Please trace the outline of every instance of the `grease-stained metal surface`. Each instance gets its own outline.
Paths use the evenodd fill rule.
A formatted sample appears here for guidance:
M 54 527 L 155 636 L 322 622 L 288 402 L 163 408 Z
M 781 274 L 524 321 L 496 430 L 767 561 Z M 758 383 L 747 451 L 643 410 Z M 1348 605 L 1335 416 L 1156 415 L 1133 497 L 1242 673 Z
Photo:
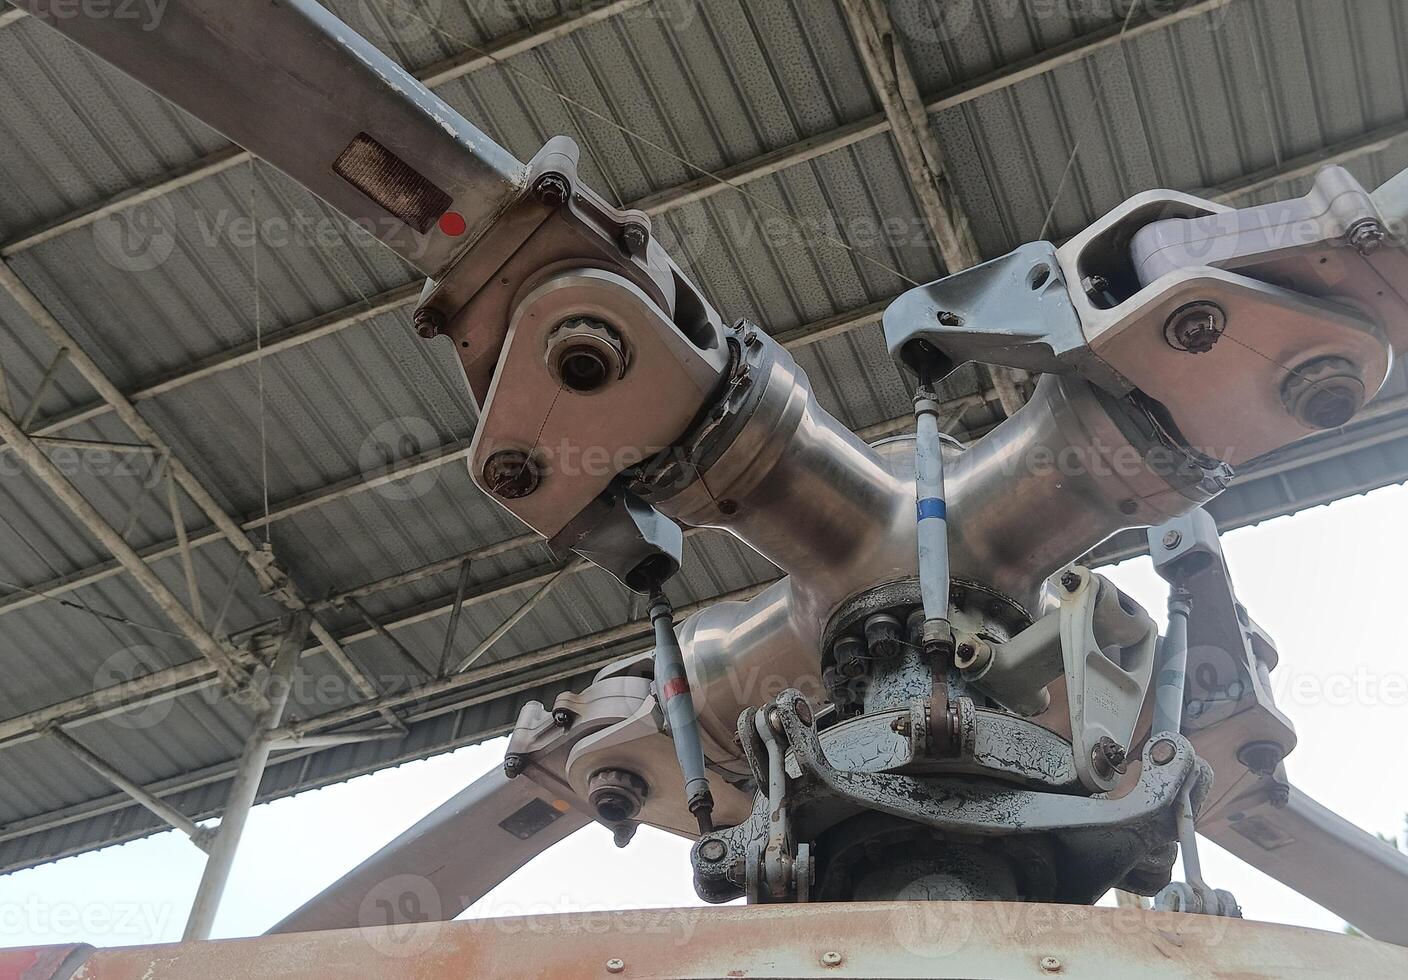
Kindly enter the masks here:
M 311 980 L 348 977 L 602 978 L 700 980 L 719 978 L 818 978 L 867 977 L 987 980 L 1143 978 L 1150 980 L 1199 980 L 1211 976 L 1253 980 L 1336 977 L 1395 978 L 1408 973 L 1408 950 L 1356 937 L 1241 920 L 1135 910 L 1021 904 L 937 902 L 646 910 L 452 922 L 96 951 L 73 975 L 74 980 L 166 980 L 263 975 Z
M 321 613 L 378 690 L 400 690 L 436 669 L 457 578 L 455 556 L 477 550 L 455 650 L 462 657 L 530 594 L 552 558 L 542 544 L 505 545 L 525 530 L 473 488 L 462 462 L 476 419 L 450 351 L 416 338 L 409 317 L 415 278 L 401 261 L 270 168 L 236 156 L 222 138 L 25 16 L 0 25 L 0 157 L 0 253 L 227 509 L 272 550 L 309 599 L 354 589 L 406 651 L 373 634 L 347 604 Z M 438 93 L 522 160 L 557 132 L 582 144 L 582 174 L 610 200 L 650 208 L 656 233 L 727 317 L 747 316 L 783 338 L 824 327 L 794 352 L 827 409 L 858 430 L 909 416 L 911 388 L 888 358 L 875 315 L 888 298 L 943 271 L 840 10 L 834 0 L 499 0 L 333 0 L 328 5 L 409 69 L 438 76 Z M 1337 157 L 1371 187 L 1408 164 L 1408 68 L 1394 45 L 1408 27 L 1408 0 L 1237 0 L 1147 4 L 1166 23 L 1145 25 L 1141 11 L 1118 42 L 1125 5 L 894 0 L 891 13 L 981 249 L 989 258 L 1036 237 L 1065 238 L 1133 192 L 1160 185 L 1254 203 L 1304 193 L 1315 159 Z M 5 454 L 0 465 L 0 723 L 125 678 L 191 662 L 194 652 L 82 528 Z M 523 702 L 583 684 L 593 668 L 645 643 L 644 610 L 603 574 L 576 574 L 490 651 L 472 685 L 408 707 L 405 739 L 277 753 L 260 792 L 267 800 L 504 733 Z M 73 735 L 195 819 L 218 814 L 251 716 L 208 685 L 193 684 L 159 703 L 74 726 Z M 49 740 L 30 737 L 0 743 L 0 873 L 149 833 L 161 825 Z M 1408 373 L 1399 365 L 1372 418 L 1282 452 L 1211 507 L 1225 527 L 1256 521 L 1408 479 Z M 150 457 L 74 455 L 66 472 L 175 591 L 186 594 L 164 492 Z M 280 614 L 226 542 L 181 498 L 207 620 L 231 597 L 220 627 L 242 641 Z M 775 570 L 719 535 L 693 535 L 670 598 L 681 606 L 768 580 Z M 133 438 L 70 367 L 61 367 L 39 406 L 36 431 L 120 443 Z M 0 353 L 11 398 L 23 410 L 56 352 L 34 324 L 0 292 Z M 291 710 L 296 721 L 356 699 L 324 652 L 303 658 Z M 1003 416 L 996 396 L 971 368 L 951 378 L 948 395 L 974 395 L 953 428 L 981 433 Z M 394 588 L 364 590 L 368 584 L 436 562 L 438 571 Z M 753 173 L 740 190 L 715 190 L 700 170 Z M 164 178 L 169 184 L 112 213 L 92 210 Z M 385 470 L 425 454 L 415 475 L 386 481 Z M 514 38 L 500 65 L 475 53 Z

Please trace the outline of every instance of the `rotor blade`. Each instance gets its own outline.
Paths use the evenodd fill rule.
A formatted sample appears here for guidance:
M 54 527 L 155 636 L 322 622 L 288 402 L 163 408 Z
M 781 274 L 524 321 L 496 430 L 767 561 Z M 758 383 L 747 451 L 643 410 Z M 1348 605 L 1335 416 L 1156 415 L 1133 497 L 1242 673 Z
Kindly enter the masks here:
M 269 934 L 328 930 L 452 919 L 534 857 L 587 824 L 588 818 L 564 799 L 558 798 L 523 776 L 511 780 L 498 768 L 475 781 L 269 930 Z
M 156 20 L 61 11 L 51 0 L 14 0 L 20 7 L 276 167 L 386 243 L 421 272 L 433 278 L 505 208 L 519 190 L 524 169 L 516 159 L 315 0 L 284 0 L 256 5 L 219 0 L 169 0 Z
M 1238 857 L 1334 913 L 1373 938 L 1408 946 L 1408 856 L 1314 801 L 1291 786 L 1285 805 L 1276 806 L 1260 792 L 1261 801 L 1248 806 L 1226 805 L 1210 818 L 1198 822 L 1198 832 Z

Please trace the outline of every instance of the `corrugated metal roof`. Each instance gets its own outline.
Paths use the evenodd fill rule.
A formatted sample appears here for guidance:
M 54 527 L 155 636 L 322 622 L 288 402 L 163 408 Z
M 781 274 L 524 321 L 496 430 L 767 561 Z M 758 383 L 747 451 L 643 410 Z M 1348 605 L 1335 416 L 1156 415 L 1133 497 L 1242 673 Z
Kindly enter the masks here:
M 622 204 L 673 192 L 709 171 L 759 170 L 746 185 L 664 210 L 657 234 L 727 317 L 747 316 L 778 335 L 876 305 L 943 270 L 838 3 L 809 0 L 652 0 L 617 4 L 611 15 L 440 85 L 442 96 L 522 159 L 557 132 L 577 138 L 590 183 Z M 1353 151 L 1345 162 L 1374 186 L 1408 162 L 1408 69 L 1395 43 L 1408 21 L 1408 0 L 1204 0 L 1190 17 L 1145 30 L 1141 13 L 1119 44 L 1124 5 L 893 2 L 892 15 L 983 254 L 993 257 L 1042 234 L 1059 240 L 1146 187 L 1251 191 L 1238 204 L 1302 193 L 1308 155 Z M 15 242 L 126 192 L 196 167 L 197 176 L 134 207 L 146 236 L 114 238 L 112 224 L 85 219 L 7 254 L 13 269 L 123 390 L 137 392 L 254 342 L 281 343 L 332 313 L 414 282 L 407 266 L 264 164 L 221 165 L 222 138 L 25 17 L 0 30 L 0 77 L 12 97 L 0 103 L 0 242 Z M 553 559 L 542 543 L 496 549 L 525 530 L 472 486 L 462 460 L 476 420 L 452 355 L 415 337 L 404 301 L 375 317 L 138 401 L 142 413 L 229 513 L 264 538 L 310 600 L 345 592 L 427 565 L 435 573 L 361 598 L 416 663 L 369 629 L 350 605 L 329 605 L 319 615 L 379 688 L 423 679 L 439 662 L 457 555 L 488 549 L 470 565 L 470 604 L 454 648 L 461 657 L 529 595 Z M 189 662 L 193 652 L 127 575 L 102 573 L 108 556 L 9 456 L 0 456 L 0 717 L 11 718 L 134 674 Z M 599 571 L 573 577 L 488 653 L 484 684 L 415 706 L 406 739 L 280 754 L 260 794 L 268 799 L 450 748 L 506 730 L 522 702 L 583 684 L 591 668 L 640 644 L 640 607 Z M 249 713 L 198 682 L 158 705 L 77 725 L 74 734 L 197 819 L 219 813 Z M 159 825 L 48 740 L 36 737 L 0 749 L 0 871 L 148 833 Z M 1257 520 L 1408 477 L 1408 415 L 1402 409 L 1287 452 L 1270 474 L 1249 476 L 1213 507 L 1225 525 Z M 329 5 L 414 71 L 603 6 L 544 0 L 427 0 L 428 25 L 392 5 L 340 0 Z M 889 359 L 874 316 L 795 351 L 825 406 L 853 428 L 881 425 L 909 413 L 911 390 Z M 98 465 L 87 455 L 74 465 L 74 482 L 137 548 L 161 552 L 152 565 L 178 596 L 185 594 L 163 483 L 139 496 L 153 460 Z M 181 495 L 208 619 L 232 596 L 221 628 L 244 638 L 279 615 L 235 551 Z M 672 593 L 681 605 L 757 584 L 776 574 L 765 562 L 719 535 L 694 534 Z M 54 355 L 53 344 L 0 292 L 0 351 L 12 395 L 23 405 Z M 356 699 L 326 653 L 305 656 L 291 709 L 294 718 Z M 69 367 L 43 398 L 39 426 L 87 410 L 95 394 Z M 61 429 L 65 437 L 127 442 L 133 437 L 112 414 L 100 414 Z M 385 468 L 422 454 L 447 460 L 407 480 L 378 483 Z M 1002 417 L 996 403 L 967 408 L 962 427 L 981 432 Z M 22 592 L 76 574 L 86 584 L 40 602 Z M 1060 62 L 1006 84 L 992 78 L 1045 58 Z M 950 379 L 952 395 L 983 390 L 971 368 Z M 556 658 L 514 659 L 563 643 Z M 1401 366 L 1386 399 L 1408 392 Z

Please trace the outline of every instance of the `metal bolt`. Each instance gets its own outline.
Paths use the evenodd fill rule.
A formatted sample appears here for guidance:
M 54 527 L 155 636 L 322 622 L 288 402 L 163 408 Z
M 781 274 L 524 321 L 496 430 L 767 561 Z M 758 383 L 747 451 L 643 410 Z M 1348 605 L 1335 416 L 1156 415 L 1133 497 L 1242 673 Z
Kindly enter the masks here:
M 1166 340 L 1173 349 L 1195 354 L 1208 353 L 1221 337 L 1226 325 L 1225 312 L 1216 304 L 1205 302 L 1196 302 L 1188 305 L 1175 312 L 1168 321 L 1165 328 Z
M 1239 762 L 1254 773 L 1265 776 L 1272 775 L 1285 756 L 1279 744 L 1264 740 L 1257 740 L 1245 744 L 1238 749 L 1237 757 Z
M 507 755 L 503 763 L 505 775 L 511 779 L 516 777 L 522 773 L 526 766 L 525 760 L 519 755 Z
M 1203 713 L 1204 707 L 1204 703 L 1200 700 L 1194 700 L 1189 702 L 1185 707 L 1185 713 L 1190 718 L 1197 718 Z
M 649 232 L 643 225 L 633 222 L 625 225 L 621 232 L 621 242 L 622 246 L 628 254 L 637 255 L 645 251 L 649 238 Z
M 1176 752 L 1176 744 L 1169 739 L 1160 739 L 1151 746 L 1148 754 L 1155 765 L 1166 765 L 1174 759 Z
M 540 481 L 538 469 L 527 455 L 517 450 L 501 450 L 493 454 L 485 463 L 482 476 L 484 483 L 495 495 L 508 499 L 519 499 L 535 491 Z
M 1040 961 L 1040 969 L 1046 973 L 1057 973 L 1061 971 L 1062 967 L 1062 963 L 1057 957 L 1051 956 L 1043 956 Z
M 623 959 L 617 958 L 611 958 L 606 961 L 605 967 L 608 972 L 614 974 L 618 974 L 624 971 L 625 963 Z
M 1367 256 L 1377 251 L 1384 245 L 1387 238 L 1386 228 L 1376 220 L 1370 219 L 1357 224 L 1349 233 L 1349 242 L 1361 255 Z
M 552 713 L 552 717 L 554 724 L 561 728 L 569 728 L 572 722 L 572 717 L 571 713 L 564 709 L 557 709 Z
M 444 314 L 437 309 L 427 306 L 418 308 L 413 315 L 413 323 L 419 336 L 424 339 L 432 339 L 440 334 L 446 326 L 446 320 Z
M 894 719 L 890 726 L 893 731 L 903 736 L 908 736 L 911 728 L 911 723 L 907 714 Z
M 821 963 L 825 966 L 831 967 L 838 966 L 843 962 L 843 957 L 840 952 L 832 950 L 824 952 L 821 957 Z
M 1081 578 L 1079 574 L 1073 571 L 1067 571 L 1061 577 L 1060 581 L 1062 586 L 1069 592 L 1075 592 L 1080 586 L 1081 582 Z
M 550 207 L 557 208 L 566 204 L 571 192 L 569 183 L 561 174 L 549 173 L 541 177 L 534 186 L 533 191 L 535 195 L 541 203 Z
M 721 861 L 726 855 L 727 849 L 723 841 L 714 838 L 704 840 L 700 845 L 699 852 L 700 858 L 711 863 Z
M 1126 749 L 1107 736 L 1102 736 L 1092 749 L 1092 762 L 1098 774 L 1106 778 L 1125 771 Z
M 1169 530 L 1162 536 L 1162 543 L 1165 548 L 1171 550 L 1176 548 L 1182 543 L 1182 536 L 1180 532 L 1176 530 Z

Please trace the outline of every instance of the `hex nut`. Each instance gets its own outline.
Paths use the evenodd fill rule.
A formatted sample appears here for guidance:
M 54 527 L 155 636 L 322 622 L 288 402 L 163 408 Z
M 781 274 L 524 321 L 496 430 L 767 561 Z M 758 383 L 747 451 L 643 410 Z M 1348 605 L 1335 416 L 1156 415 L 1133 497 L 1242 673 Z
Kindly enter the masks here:
M 1126 770 L 1126 749 L 1107 736 L 1102 736 L 1093 747 L 1091 752 L 1092 764 L 1097 774 L 1105 779 L 1109 779 L 1118 774 L 1123 774 Z
M 1182 307 L 1171 315 L 1165 326 L 1165 340 L 1175 350 L 1195 354 L 1203 354 L 1212 350 L 1226 328 L 1226 316 L 1220 306 L 1210 302 L 1195 302 Z
M 482 471 L 483 483 L 494 494 L 505 499 L 517 499 L 528 496 L 536 490 L 540 482 L 540 475 L 537 467 L 526 453 L 512 448 L 493 453 L 485 463 Z
M 571 194 L 571 189 L 568 181 L 563 175 L 555 173 L 548 173 L 539 178 L 533 188 L 533 193 L 541 203 L 549 207 L 558 208 L 566 204 Z
M 1374 219 L 1367 219 L 1356 224 L 1349 232 L 1348 241 L 1361 255 L 1368 256 L 1380 250 L 1387 241 L 1388 234 L 1384 226 Z
M 548 337 L 544 354 L 547 367 L 555 382 L 579 394 L 590 394 L 598 391 L 624 376 L 628 365 L 628 352 L 619 334 L 605 322 L 586 317 L 578 317 L 562 322 Z
M 649 231 L 647 227 L 634 221 L 624 225 L 621 231 L 621 245 L 629 255 L 638 255 L 644 252 L 649 242 Z
M 641 807 L 649 792 L 649 785 L 636 774 L 620 769 L 603 769 L 593 774 L 588 781 L 588 800 L 601 819 L 609 823 L 618 823 L 632 819 L 639 814 Z
M 416 309 L 413 315 L 413 323 L 419 336 L 424 339 L 432 339 L 444 331 L 446 324 L 446 318 L 440 310 L 429 306 L 424 306 Z

